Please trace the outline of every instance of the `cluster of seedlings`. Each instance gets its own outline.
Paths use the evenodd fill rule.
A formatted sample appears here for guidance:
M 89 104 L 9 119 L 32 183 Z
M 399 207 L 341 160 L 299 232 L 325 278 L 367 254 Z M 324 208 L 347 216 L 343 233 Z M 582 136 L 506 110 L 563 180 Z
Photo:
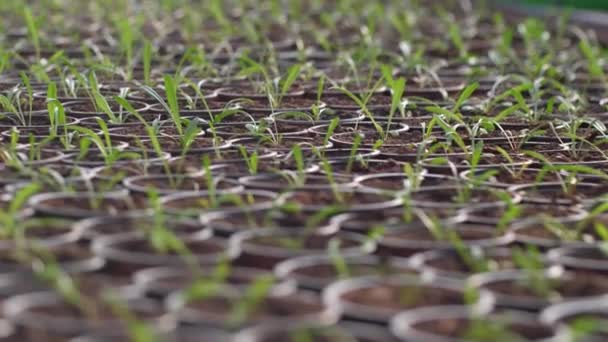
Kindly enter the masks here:
M 37 1 L 0 1 L 0 266 L 0 341 L 371 342 L 608 341 L 608 180 L 608 54 L 592 32 L 571 25 L 566 14 L 543 20 L 505 16 L 482 1 L 252 0 L 153 0 Z

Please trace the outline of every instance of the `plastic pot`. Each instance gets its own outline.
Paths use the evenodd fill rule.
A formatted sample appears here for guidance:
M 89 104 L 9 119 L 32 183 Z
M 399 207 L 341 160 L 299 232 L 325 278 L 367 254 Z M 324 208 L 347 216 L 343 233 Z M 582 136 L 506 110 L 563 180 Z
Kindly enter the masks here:
M 520 270 L 510 270 L 474 275 L 467 280 L 471 286 L 488 290 L 494 294 L 497 306 L 501 307 L 534 311 L 545 309 L 548 305 L 566 301 L 582 299 L 586 297 L 597 297 L 608 293 L 608 285 L 603 277 L 589 274 L 583 276 L 579 273 L 566 272 L 560 267 L 553 266 L 545 270 L 540 270 L 538 274 L 541 278 L 543 286 L 550 284 L 547 289 L 535 288 L 535 281 L 532 275 Z
M 460 282 L 447 279 L 432 277 L 424 277 L 409 275 L 400 275 L 391 277 L 362 277 L 343 280 L 334 283 L 325 289 L 323 293 L 323 299 L 327 306 L 334 307 L 343 312 L 343 317 L 354 320 L 384 324 L 388 324 L 392 317 L 403 310 L 409 310 L 417 308 L 439 306 L 437 305 L 459 307 L 465 304 L 464 299 L 464 285 Z M 477 301 L 469 306 L 473 311 L 482 314 L 489 312 L 493 307 L 494 300 L 492 294 L 482 290 L 479 294 Z
M 283 197 L 285 203 L 293 206 L 295 211 L 312 213 L 327 209 L 329 205 L 337 211 L 344 211 L 359 212 L 383 210 L 399 207 L 403 202 L 402 198 L 394 195 L 369 192 L 355 189 L 341 188 L 332 190 L 328 189 L 320 191 L 313 189 L 305 188 L 286 193 Z
M 393 192 L 402 192 L 413 186 L 419 186 L 424 187 L 451 184 L 449 182 L 455 180 L 449 176 L 432 174 L 423 171 L 420 175 L 419 179 L 414 180 L 410 180 L 408 176 L 404 173 L 378 173 L 367 175 L 359 176 L 355 178 L 354 183 L 356 184 L 363 190 L 382 193 Z
M 353 131 L 366 131 L 375 132 L 376 128 L 372 122 L 368 121 L 359 121 L 355 122 L 340 122 L 340 124 L 334 131 L 336 134 L 344 132 Z M 386 131 L 391 134 L 397 134 L 405 132 L 409 130 L 409 126 L 407 124 L 396 122 L 392 122 L 388 130 L 386 128 L 389 122 L 387 121 L 376 120 L 376 123 L 382 127 Z M 308 129 L 308 132 L 318 136 L 325 136 L 329 127 L 329 123 L 325 124 L 320 124 L 313 126 Z
M 236 263 L 244 266 L 271 269 L 280 262 L 296 256 L 317 255 L 324 255 L 332 241 L 338 241 L 341 255 L 346 256 L 359 256 L 371 253 L 376 249 L 375 242 L 362 235 L 351 233 L 323 234 L 308 232 L 304 229 L 297 230 L 291 229 L 260 229 L 240 232 L 230 237 L 230 245 L 234 248 L 242 251 Z
M 325 341 L 366 341 L 357 338 L 349 331 L 339 326 L 334 325 L 328 326 L 328 325 L 293 322 L 292 323 L 279 325 L 275 324 L 262 324 L 239 332 L 234 338 L 234 342 L 250 342 L 295 341 L 302 336 L 306 336 L 306 341 L 314 342 Z M 389 340 L 375 340 L 378 341 L 391 341 Z
M 420 208 L 445 208 L 458 209 L 475 207 L 480 208 L 495 208 L 507 205 L 501 198 L 500 194 L 505 194 L 511 197 L 511 202 L 516 204 L 521 201 L 521 196 L 516 193 L 498 189 L 479 187 L 471 188 L 467 185 L 440 185 L 434 186 L 422 187 L 411 193 L 410 205 Z
M 316 255 L 312 256 L 303 256 L 288 259 L 276 265 L 274 272 L 279 279 L 294 280 L 300 288 L 310 290 L 320 291 L 332 283 L 338 280 L 350 277 L 373 276 L 377 275 L 388 276 L 400 274 L 416 273 L 408 264 L 407 259 L 395 258 L 384 259 L 376 256 L 348 256 L 344 258 L 347 268 L 347 274 L 341 274 L 330 257 L 322 255 Z
M 329 325 L 334 323 L 338 320 L 340 312 L 336 307 L 326 306 L 317 295 L 301 291 L 288 293 L 270 293 L 259 299 L 260 301 L 247 315 L 236 319 L 234 315 L 234 308 L 243 297 L 242 293 L 229 292 L 225 290 L 219 293 L 199 299 L 195 298 L 186 301 L 181 292 L 173 294 L 167 299 L 167 305 L 171 311 L 176 313 L 178 320 L 181 324 L 200 326 L 211 326 L 231 330 L 249 327 L 253 325 L 268 322 L 279 325 L 294 322 Z
M 322 174 L 306 174 L 302 175 L 303 179 L 303 184 L 298 184 L 297 176 L 292 171 L 286 172 L 267 173 L 241 177 L 239 178 L 238 182 L 247 188 L 269 190 L 280 192 L 298 189 L 307 190 L 317 190 L 321 191 L 331 190 L 332 185 L 329 181 L 327 176 Z M 334 184 L 341 189 L 348 189 L 353 187 L 352 181 L 352 177 L 338 175 L 333 178 Z
M 404 217 L 404 210 L 401 208 L 394 209 L 375 212 L 349 213 L 344 213 L 332 217 L 330 221 L 330 225 L 335 225 L 338 230 L 347 231 L 363 234 L 368 234 L 373 228 L 381 225 L 387 229 L 405 229 L 421 227 L 423 223 L 418 216 L 413 213 L 411 219 Z M 437 218 L 442 226 L 448 226 L 464 221 L 464 216 L 460 215 L 456 210 L 449 209 L 430 211 L 427 213 Z
M 222 212 L 227 213 L 238 212 L 243 210 L 252 211 L 268 209 L 281 204 L 282 200 L 277 193 L 260 190 L 245 190 L 236 192 L 226 192 L 218 191 L 215 195 L 215 205 L 213 204 L 214 198 L 207 192 L 172 194 L 161 198 L 161 204 L 165 212 L 173 215 L 184 216 L 197 217 L 202 214 L 214 212 Z
M 118 192 L 102 194 L 82 193 L 43 193 L 32 196 L 29 200 L 29 204 L 37 213 L 49 216 L 79 219 L 94 217 L 104 217 L 120 215 L 133 212 L 144 212 L 148 207 L 144 199 L 131 198 L 123 192 Z
M 590 299 L 576 300 L 566 302 L 552 305 L 548 307 L 540 313 L 540 320 L 554 326 L 567 325 L 572 326 L 576 326 L 577 322 L 593 322 L 589 328 L 571 332 L 571 340 L 590 342 L 598 342 L 605 341 L 608 337 L 608 330 L 606 330 L 606 322 L 608 322 L 608 296 L 603 296 Z
M 539 321 L 535 315 L 526 312 L 516 311 L 503 311 L 482 316 L 473 315 L 467 307 L 445 307 L 440 306 L 436 307 L 415 309 L 398 314 L 391 320 L 391 329 L 402 341 L 415 342 L 446 342 L 469 341 L 476 340 L 467 338 L 480 329 L 489 328 L 492 335 L 484 337 L 496 341 L 527 341 L 550 342 L 566 341 L 570 336 L 564 328 L 556 328 L 548 324 Z
M 589 221 L 575 217 L 556 221 L 550 221 L 539 219 L 529 219 L 514 223 L 511 228 L 514 233 L 516 238 L 516 242 L 526 245 L 532 245 L 542 250 L 546 250 L 555 247 L 577 245 L 587 245 L 590 243 L 597 243 L 603 239 L 595 230 L 593 223 L 594 219 L 603 222 L 606 218 L 597 217 Z
M 518 206 L 521 210 L 519 215 L 506 223 L 511 224 L 515 224 L 527 220 L 543 217 L 549 217 L 559 221 L 569 221 L 573 222 L 584 219 L 588 214 L 587 211 L 578 206 L 563 206 L 547 204 L 520 203 Z M 501 220 L 507 209 L 507 207 L 496 207 L 493 211 L 486 208 L 465 208 L 461 209 L 462 215 L 466 216 L 466 222 L 478 224 L 497 225 L 504 224 Z
M 74 227 L 82 232 L 82 238 L 91 241 L 97 238 L 102 237 L 125 233 L 132 233 L 150 230 L 155 224 L 153 215 L 144 213 L 132 213 L 123 215 L 108 217 L 95 217 L 82 220 L 75 223 Z M 181 236 L 210 234 L 209 229 L 197 221 L 184 218 L 165 217 L 163 221 L 163 226 L 175 234 Z
M 453 243 L 450 239 L 448 233 L 455 233 L 468 249 L 475 247 L 484 248 L 505 246 L 514 241 L 515 236 L 512 232 L 508 231 L 501 232 L 496 230 L 494 226 L 472 225 L 458 223 L 446 222 L 448 224 L 442 226 L 445 235 L 442 240 L 436 236 L 425 226 L 421 224 L 403 227 L 395 226 L 385 231 L 384 234 L 378 242 L 377 254 L 387 256 L 409 257 L 420 252 L 432 250 L 450 250 L 455 248 Z
M 3 311 L 6 318 L 19 328 L 26 340 L 36 341 L 40 340 L 49 341 L 65 341 L 67 338 L 94 332 L 105 333 L 117 333 L 124 332 L 127 327 L 112 311 L 108 306 L 98 303 L 97 312 L 98 318 L 93 317 L 87 318 L 80 309 L 64 301 L 59 295 L 52 292 L 37 292 L 33 293 L 15 296 L 5 302 Z M 154 302 L 142 299 L 126 299 L 125 303 L 132 314 L 159 328 L 172 329 L 174 323 L 170 317 L 166 316 L 163 308 Z
M 409 265 L 421 272 L 425 272 L 435 274 L 439 276 L 455 279 L 465 279 L 476 273 L 492 271 L 513 270 L 518 268 L 513 259 L 511 248 L 500 247 L 483 249 L 473 245 L 469 250 L 473 257 L 479 256 L 479 261 L 487 261 L 487 263 L 474 264 L 470 261 L 464 259 L 455 249 L 431 250 L 413 255 L 409 260 Z
M 166 266 L 183 266 L 192 263 L 205 266 L 214 265 L 227 258 L 232 259 L 239 255 L 238 246 L 226 244 L 225 240 L 212 237 L 209 231 L 203 231 L 203 233 L 196 235 L 178 236 L 190 253 L 182 254 L 174 250 L 159 250 L 151 243 L 151 238 L 140 232 L 130 232 L 97 238 L 92 241 L 91 247 L 94 253 L 104 258 L 108 263 L 107 267 L 123 272 L 128 272 L 142 269 L 147 267 Z
M 534 203 L 560 205 L 568 205 L 581 204 L 586 206 L 590 206 L 600 202 L 605 201 L 606 186 L 604 184 L 590 183 L 578 183 L 574 185 L 564 184 L 560 182 L 544 182 L 539 184 L 530 185 L 512 186 L 509 190 L 520 195 L 523 202 Z
M 153 298 L 164 299 L 172 293 L 185 290 L 200 280 L 205 278 L 211 276 L 216 268 L 208 267 L 202 270 L 201 274 L 193 274 L 192 269 L 179 267 L 152 267 L 136 272 L 133 276 L 134 282 L 134 286 L 139 289 L 146 295 Z M 222 287 L 231 291 L 238 291 L 243 292 L 257 280 L 263 276 L 273 276 L 272 272 L 263 270 L 257 268 L 235 267 L 231 267 L 229 273 L 223 281 Z M 290 293 L 296 290 L 296 285 L 294 281 L 290 280 L 280 280 L 275 283 L 270 291 L 274 293 Z
M 608 257 L 600 245 L 578 245 L 574 246 L 566 246 L 550 250 L 547 254 L 548 261 L 563 266 L 564 268 L 578 272 L 587 272 L 597 274 L 603 274 L 608 273 Z
M 207 183 L 207 178 L 203 176 L 194 177 L 196 176 L 177 174 L 172 175 L 148 175 L 129 177 L 123 180 L 124 186 L 131 191 L 142 194 L 146 194 L 152 186 L 159 195 L 180 194 L 191 192 L 195 193 L 202 191 L 207 191 L 210 187 Z M 212 178 L 213 182 L 212 188 L 218 191 L 231 192 L 238 192 L 244 188 L 235 180 L 217 176 Z

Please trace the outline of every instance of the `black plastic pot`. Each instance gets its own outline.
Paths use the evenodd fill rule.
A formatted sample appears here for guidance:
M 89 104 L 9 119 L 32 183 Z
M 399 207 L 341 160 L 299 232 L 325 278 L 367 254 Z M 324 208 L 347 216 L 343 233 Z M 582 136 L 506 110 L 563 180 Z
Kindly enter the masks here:
M 152 186 L 159 195 L 182 194 L 190 192 L 194 193 L 202 191 L 208 191 L 210 187 L 207 183 L 207 178 L 203 176 L 194 177 L 196 176 L 177 174 L 172 175 L 149 175 L 129 177 L 123 180 L 124 187 L 135 193 L 146 194 Z M 229 192 L 238 192 L 244 188 L 235 180 L 217 176 L 213 178 L 212 188 L 218 191 Z
M 493 293 L 496 299 L 496 305 L 500 307 L 534 311 L 541 310 L 552 304 L 568 301 L 583 299 L 587 297 L 599 297 L 608 293 L 608 285 L 603 277 L 596 275 L 589 275 L 583 276 L 579 273 L 565 272 L 560 266 L 554 266 L 538 272 L 545 285 L 551 284 L 545 293 L 535 287 L 535 275 L 528 274 L 521 270 L 510 270 L 474 275 L 468 279 L 468 284 L 477 288 L 487 289 Z
M 492 329 L 493 335 L 484 338 L 492 338 L 496 341 L 524 341 L 555 342 L 568 340 L 570 336 L 568 332 L 564 327 L 560 329 L 539 321 L 535 315 L 526 312 L 516 311 L 502 311 L 481 316 L 473 315 L 467 307 L 445 307 L 440 306 L 432 308 L 423 308 L 406 311 L 395 316 L 390 323 L 393 333 L 399 337 L 401 341 L 416 342 L 446 342 L 469 341 L 468 335 L 473 334 L 475 327 Z
M 341 122 L 339 126 L 334 130 L 334 133 L 339 133 L 347 131 L 369 131 L 371 132 L 376 131 L 376 128 L 372 122 L 368 121 L 359 121 L 357 122 Z M 325 136 L 329 127 L 329 123 L 325 124 L 321 124 L 313 126 L 308 129 L 308 132 L 318 136 Z M 403 123 L 393 122 L 389 128 L 388 133 L 396 134 L 397 133 L 401 133 L 409 130 L 409 126 Z M 375 122 L 386 130 L 386 126 L 388 125 L 388 121 L 377 121 Z
M 336 325 L 327 326 L 323 325 L 304 324 L 295 322 L 291 324 L 264 324 L 244 330 L 235 336 L 234 342 L 260 342 L 291 341 L 298 338 L 298 336 L 306 336 L 312 342 L 332 341 L 337 342 L 347 341 L 368 342 L 396 342 L 397 340 L 388 330 L 379 325 L 361 323 L 357 322 L 342 322 Z
M 530 185 L 512 186 L 509 190 L 520 195 L 523 202 L 534 203 L 560 205 L 568 205 L 581 204 L 585 206 L 590 206 L 605 201 L 606 188 L 605 184 L 589 183 L 579 183 L 572 185 L 559 182 L 542 182 L 544 183 Z
M 83 236 L 83 230 L 73 226 L 73 221 L 49 217 L 33 217 L 31 218 L 21 218 L 17 226 L 19 230 L 11 233 L 15 236 L 8 236 L 0 241 L 0 251 L 7 251 L 31 248 L 38 248 L 51 250 L 75 243 Z
M 478 261 L 486 260 L 489 263 L 479 265 L 472 263 L 475 261 L 467 260 L 454 249 L 432 250 L 425 252 L 416 254 L 409 258 L 409 266 L 421 272 L 431 273 L 443 277 L 454 279 L 465 279 L 476 273 L 492 271 L 497 271 L 517 269 L 517 266 L 514 261 L 511 249 L 503 247 L 491 248 L 482 248 L 474 246 L 469 248 L 469 252 L 473 258 L 478 257 Z
M 330 221 L 331 225 L 340 230 L 364 234 L 368 234 L 373 228 L 381 226 L 387 230 L 410 229 L 416 229 L 422 227 L 423 223 L 420 218 L 416 216 L 416 212 L 413 213 L 411 218 L 404 217 L 404 208 L 397 208 L 393 209 L 374 212 L 359 212 L 345 213 L 333 216 Z M 465 218 L 455 210 L 448 209 L 436 210 L 426 212 L 436 218 L 441 226 L 452 226 L 455 224 L 463 222 Z
M 457 236 L 467 248 L 479 247 L 480 248 L 485 248 L 505 246 L 514 241 L 515 235 L 509 231 L 497 231 L 493 226 L 475 225 L 448 222 L 448 224 L 441 227 L 443 230 L 437 234 L 445 234 L 441 237 L 435 236 L 427 227 L 421 224 L 407 227 L 399 226 L 392 227 L 384 232 L 383 236 L 379 239 L 376 254 L 387 256 L 409 257 L 420 252 L 432 250 L 452 250 L 456 247 L 448 234 L 453 234 Z
M 198 326 L 210 326 L 230 330 L 246 328 L 256 324 L 271 322 L 278 325 L 294 322 L 329 325 L 334 323 L 338 320 L 340 312 L 338 308 L 325 305 L 316 294 L 304 292 L 278 293 L 270 293 L 263 297 L 254 310 L 246 317 L 236 320 L 233 315 L 235 303 L 244 298 L 242 293 L 228 291 L 224 289 L 222 292 L 203 298 L 194 298 L 186 300 L 180 292 L 170 295 L 167 301 L 167 305 L 170 311 L 176 313 L 179 323 Z
M 94 239 L 91 246 L 93 252 L 107 260 L 107 267 L 120 273 L 127 273 L 148 267 L 167 266 L 177 267 L 192 264 L 210 267 L 226 259 L 233 259 L 240 254 L 238 246 L 227 244 L 225 240 L 212 237 L 210 231 L 202 231 L 202 233 L 195 235 L 177 236 L 189 252 L 185 253 L 171 249 L 159 250 L 152 243 L 153 237 L 149 237 L 140 232 L 130 232 L 102 237 Z
M 562 266 L 568 270 L 572 270 L 578 272 L 586 272 L 598 274 L 604 274 L 608 273 L 608 256 L 599 244 L 591 245 L 584 245 L 571 246 L 566 246 L 550 250 L 547 254 L 548 261 Z
M 152 214 L 142 213 L 128 213 L 123 215 L 108 217 L 94 217 L 82 220 L 75 223 L 74 227 L 81 231 L 83 240 L 91 241 L 97 238 L 120 234 L 142 232 L 148 231 L 154 227 L 155 222 L 155 218 Z M 179 236 L 198 235 L 210 234 L 209 229 L 196 220 L 191 220 L 184 218 L 164 217 L 162 223 L 164 228 Z
M 401 192 L 414 187 L 424 187 L 442 185 L 449 185 L 451 180 L 455 183 L 454 179 L 448 176 L 442 175 L 431 174 L 423 171 L 419 176 L 419 179 L 411 179 L 404 173 L 378 173 L 360 176 L 356 177 L 354 181 L 362 190 L 384 193 Z
M 34 209 L 36 213 L 56 217 L 60 217 L 78 219 L 93 217 L 104 217 L 120 215 L 127 213 L 138 212 L 145 212 L 148 207 L 146 201 L 139 201 L 126 195 L 123 191 L 100 194 L 93 194 L 88 192 L 72 193 L 43 193 L 32 196 L 29 200 L 29 205 Z
M 81 310 L 65 301 L 61 296 L 52 292 L 37 292 L 16 296 L 6 301 L 3 310 L 5 317 L 17 327 L 25 340 L 34 341 L 64 341 L 71 337 L 94 332 L 115 334 L 119 335 L 127 329 L 124 322 L 120 321 L 106 306 L 105 311 L 97 313 L 104 316 L 96 318 L 92 317 L 87 318 Z M 157 303 L 142 299 L 126 299 L 125 304 L 132 313 L 158 328 L 173 329 L 174 323 L 170 317 L 165 315 L 163 308 Z
M 389 194 L 383 194 L 347 188 L 327 189 L 321 191 L 317 189 L 302 188 L 289 192 L 283 195 L 283 199 L 286 205 L 293 206 L 293 209 L 300 212 L 306 212 L 310 213 L 319 212 L 326 209 L 331 206 L 337 211 L 361 212 L 382 210 L 386 210 L 398 207 L 402 205 L 403 201 L 401 197 Z
M 334 283 L 324 290 L 323 297 L 327 306 L 334 307 L 343 312 L 343 317 L 355 320 L 383 324 L 388 324 L 394 315 L 404 310 L 409 310 L 422 307 L 431 307 L 439 305 L 444 305 L 459 307 L 464 305 L 464 285 L 460 282 L 448 279 L 432 277 L 427 278 L 411 275 L 401 275 L 390 277 L 362 277 L 343 280 Z M 482 314 L 489 312 L 493 307 L 494 300 L 492 294 L 482 290 L 479 294 L 477 301 L 469 306 L 473 311 Z
M 206 267 L 198 274 L 194 274 L 190 268 L 184 267 L 154 267 L 140 270 L 133 275 L 134 282 L 134 286 L 147 296 L 159 299 L 164 299 L 172 293 L 188 289 L 199 281 L 203 281 L 208 277 L 212 276 L 216 268 L 210 267 Z M 232 266 L 229 273 L 223 281 L 222 287 L 230 291 L 244 292 L 250 286 L 262 276 L 273 276 L 272 272 L 256 268 L 236 267 Z M 275 282 L 270 292 L 275 293 L 290 293 L 296 290 L 296 286 L 295 281 L 289 280 L 280 280 Z
M 407 259 L 395 258 L 389 258 L 385 259 L 374 256 L 348 256 L 344 257 L 347 274 L 341 274 L 331 257 L 319 255 L 297 257 L 288 259 L 276 265 L 274 272 L 279 279 L 294 280 L 300 288 L 310 290 L 320 291 L 332 283 L 340 279 L 344 279 L 350 277 L 373 276 L 388 276 L 398 274 L 402 274 L 415 273 L 414 269 L 409 266 Z
M 215 197 L 216 205 L 212 203 L 213 199 L 208 192 L 187 193 L 181 193 L 165 196 L 161 200 L 161 204 L 165 212 L 173 215 L 184 216 L 197 217 L 202 214 L 214 212 L 222 212 L 226 213 L 237 212 L 244 210 L 248 211 L 252 211 L 271 208 L 280 205 L 282 201 L 278 194 L 273 192 L 260 190 L 245 190 L 236 192 L 226 192 L 218 191 Z
M 552 305 L 548 307 L 540 313 L 540 320 L 554 326 L 568 325 L 569 326 L 575 326 L 586 321 L 593 324 L 589 328 L 571 332 L 572 338 L 579 341 L 592 342 L 598 342 L 605 341 L 608 337 L 608 332 L 606 329 L 606 323 L 608 320 L 608 297 L 604 296 L 589 299 L 569 301 Z
M 545 250 L 562 246 L 570 246 L 587 245 L 590 243 L 598 242 L 603 239 L 595 230 L 593 224 L 593 220 L 588 221 L 575 217 L 557 221 L 555 220 L 542 220 L 541 218 L 524 220 L 514 223 L 511 228 L 515 235 L 516 241 L 520 244 L 534 246 L 541 250 Z
M 560 222 L 568 221 L 573 222 L 581 220 L 587 216 L 589 212 L 578 206 L 564 206 L 548 204 L 521 203 L 517 205 L 520 209 L 520 214 L 507 222 L 500 222 L 508 209 L 507 207 L 497 207 L 492 210 L 488 210 L 488 208 L 465 208 L 461 209 L 461 213 L 466 217 L 466 222 L 478 224 L 484 224 L 497 226 L 503 224 L 513 225 L 521 222 L 543 217 L 547 218 L 549 217 Z
M 420 208 L 448 208 L 455 209 L 470 208 L 474 207 L 479 208 L 493 208 L 503 206 L 507 205 L 502 199 L 501 194 L 507 195 L 511 198 L 511 202 L 516 204 L 521 201 L 521 196 L 516 193 L 498 189 L 479 187 L 470 188 L 467 184 L 463 185 L 443 185 L 423 187 L 411 193 L 410 205 Z
M 275 191 L 286 191 L 299 189 L 306 190 L 315 190 L 324 191 L 331 190 L 332 185 L 329 181 L 327 176 L 322 174 L 303 174 L 301 180 L 298 180 L 299 175 L 295 172 L 291 171 L 283 171 L 281 172 L 260 174 L 256 175 L 240 177 L 238 182 L 247 188 L 268 190 Z M 341 189 L 353 189 L 352 177 L 338 175 L 333 177 L 334 185 Z
M 237 233 L 230 238 L 230 244 L 233 248 L 242 251 L 236 263 L 243 266 L 271 269 L 280 262 L 296 256 L 323 255 L 333 241 L 337 241 L 341 256 L 359 256 L 372 253 L 376 249 L 375 241 L 368 239 L 362 235 L 351 233 L 322 234 L 314 232 L 308 232 L 304 229 L 297 230 L 293 229 L 255 229 Z

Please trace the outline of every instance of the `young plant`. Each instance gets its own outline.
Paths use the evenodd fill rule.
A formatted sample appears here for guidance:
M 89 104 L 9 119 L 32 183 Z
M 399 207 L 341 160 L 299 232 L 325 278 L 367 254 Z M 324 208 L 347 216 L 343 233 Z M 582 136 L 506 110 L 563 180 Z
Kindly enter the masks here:
M 35 50 L 36 58 L 39 61 L 41 57 L 41 50 L 39 32 L 39 26 L 35 19 L 30 7 L 26 6 L 23 10 L 23 17 L 25 21 L 28 32 L 29 37 L 33 45 Z
M 340 247 L 341 241 L 338 239 L 333 239 L 329 241 L 328 248 L 328 254 L 332 264 L 337 273 L 340 278 L 347 278 L 351 275 L 348 265 L 348 263 L 343 256 L 340 251 Z

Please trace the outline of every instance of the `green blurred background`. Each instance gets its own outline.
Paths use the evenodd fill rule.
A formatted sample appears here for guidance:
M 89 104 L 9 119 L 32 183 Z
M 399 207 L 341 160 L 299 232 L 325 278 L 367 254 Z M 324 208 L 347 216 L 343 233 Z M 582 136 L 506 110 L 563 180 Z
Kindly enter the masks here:
M 608 10 L 608 0 L 525 0 L 513 1 L 503 0 L 502 2 L 505 4 L 514 4 L 514 2 L 518 2 L 523 4 L 532 5 L 541 5 L 558 6 L 574 8 L 582 9 L 601 10 Z

